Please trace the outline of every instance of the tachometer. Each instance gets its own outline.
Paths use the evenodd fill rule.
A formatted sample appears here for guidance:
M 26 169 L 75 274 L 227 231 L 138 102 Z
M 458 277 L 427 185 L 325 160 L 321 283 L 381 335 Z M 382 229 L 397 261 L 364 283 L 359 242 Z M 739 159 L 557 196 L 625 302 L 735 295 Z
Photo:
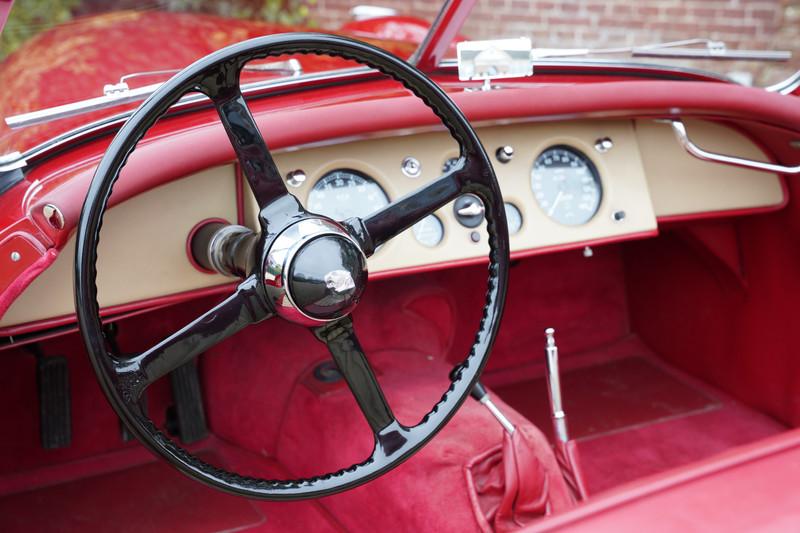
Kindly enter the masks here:
M 350 169 L 338 169 L 330 172 L 323 176 L 314 186 L 310 192 L 307 201 L 307 207 L 309 211 L 326 216 L 338 221 L 353 217 L 364 217 L 389 204 L 389 198 L 377 182 L 368 176 Z
M 585 154 L 571 147 L 558 145 L 547 149 L 538 156 L 531 171 L 531 186 L 537 202 L 546 215 L 557 222 L 566 225 L 581 225 L 589 221 L 597 212 L 601 203 L 602 187 L 599 174 L 594 164 Z

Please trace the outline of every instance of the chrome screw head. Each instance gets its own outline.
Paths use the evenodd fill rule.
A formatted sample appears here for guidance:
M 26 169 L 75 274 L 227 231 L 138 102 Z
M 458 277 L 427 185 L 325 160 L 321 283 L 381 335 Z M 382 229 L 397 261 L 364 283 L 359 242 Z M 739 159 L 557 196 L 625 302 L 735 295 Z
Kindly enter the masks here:
M 42 213 L 45 219 L 52 228 L 59 230 L 64 228 L 65 223 L 63 214 L 59 208 L 53 204 L 45 204 L 42 209 Z
M 604 137 L 596 140 L 594 146 L 596 150 L 600 153 L 605 153 L 612 149 L 614 145 L 612 140 L 608 137 Z
M 495 153 L 497 160 L 501 163 L 505 164 L 511 161 L 514 155 L 514 148 L 508 144 L 497 149 Z
M 301 186 L 307 180 L 307 176 L 305 172 L 301 169 L 297 169 L 290 172 L 286 175 L 286 181 L 289 186 L 296 188 Z
M 16 262 L 20 261 L 21 257 L 21 255 L 18 251 L 14 251 L 10 253 L 10 258 L 12 262 Z
M 404 175 L 410 178 L 418 178 L 421 174 L 421 164 L 418 159 L 410 156 L 405 158 L 404 158 L 401 164 L 401 169 Z

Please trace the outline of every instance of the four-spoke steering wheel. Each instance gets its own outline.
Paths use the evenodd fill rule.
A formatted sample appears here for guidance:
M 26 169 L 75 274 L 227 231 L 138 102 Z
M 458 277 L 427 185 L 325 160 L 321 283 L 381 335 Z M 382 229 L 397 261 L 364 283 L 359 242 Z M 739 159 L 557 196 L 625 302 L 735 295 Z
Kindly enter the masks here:
M 99 381 L 113 408 L 141 442 L 190 477 L 225 491 L 254 498 L 285 500 L 317 497 L 352 488 L 389 471 L 416 452 L 440 430 L 466 399 L 486 362 L 499 327 L 507 287 L 509 247 L 503 200 L 490 160 L 466 118 L 439 87 L 411 65 L 366 43 L 331 35 L 297 33 L 261 37 L 227 47 L 195 62 L 162 85 L 131 117 L 114 138 L 97 169 L 87 195 L 78 225 L 75 271 L 76 310 L 84 342 Z M 97 248 L 102 220 L 113 186 L 130 153 L 152 125 L 185 93 L 195 91 L 205 93 L 216 107 L 260 210 L 258 217 L 260 232 L 255 236 L 244 278 L 234 293 L 206 313 L 143 353 L 125 359 L 107 349 L 99 316 L 96 281 Z M 150 384 L 247 326 L 275 316 L 308 326 L 327 346 L 375 436 L 375 448 L 366 460 L 339 471 L 307 479 L 271 480 L 246 477 L 210 466 L 184 450 L 159 430 L 140 408 L 141 396 Z M 434 111 L 460 146 L 459 162 L 437 179 L 365 218 L 354 218 L 342 223 L 306 211 L 286 187 L 239 88 L 240 70 L 250 60 L 296 53 L 332 55 L 361 62 L 402 83 Z M 440 401 L 413 427 L 398 423 L 361 348 L 349 316 L 361 297 L 367 281 L 367 258 L 381 245 L 463 193 L 473 193 L 484 201 L 490 250 L 487 294 L 483 315 L 473 344 Z

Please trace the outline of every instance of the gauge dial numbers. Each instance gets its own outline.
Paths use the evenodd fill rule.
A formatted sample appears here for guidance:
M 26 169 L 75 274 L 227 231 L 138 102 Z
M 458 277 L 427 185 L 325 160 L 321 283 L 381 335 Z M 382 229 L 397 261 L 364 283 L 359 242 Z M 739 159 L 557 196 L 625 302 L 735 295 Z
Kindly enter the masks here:
M 577 226 L 589 222 L 595 215 L 599 209 L 602 197 L 602 186 L 599 174 L 593 162 L 583 153 L 569 146 L 559 145 L 548 148 L 537 157 L 531 171 L 531 187 L 535 198 L 539 206 L 549 218 L 562 225 Z
M 364 218 L 379 209 L 389 204 L 388 196 L 377 182 L 367 175 L 354 170 L 346 169 L 339 169 L 327 173 L 312 187 L 307 199 L 307 207 L 309 211 L 326 216 L 338 221 L 354 217 Z

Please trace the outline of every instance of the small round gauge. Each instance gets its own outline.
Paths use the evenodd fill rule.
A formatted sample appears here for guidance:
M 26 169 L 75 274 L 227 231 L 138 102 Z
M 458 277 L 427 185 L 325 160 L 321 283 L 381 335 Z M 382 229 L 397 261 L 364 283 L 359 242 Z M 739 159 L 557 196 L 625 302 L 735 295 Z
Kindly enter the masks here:
M 504 204 L 507 221 L 508 230 L 509 234 L 515 234 L 520 231 L 522 224 L 522 216 L 518 208 L 514 205 L 507 202 Z
M 531 186 L 537 202 L 548 217 L 561 224 L 574 226 L 587 223 L 598 211 L 602 195 L 602 187 L 599 174 L 594 164 L 586 155 L 571 147 L 559 145 L 547 149 L 538 156 L 531 171 Z
M 444 234 L 444 230 L 442 222 L 434 215 L 429 215 L 424 218 L 412 226 L 412 231 L 417 241 L 428 247 L 435 247 L 442 241 Z
M 348 169 L 338 169 L 330 172 L 323 176 L 314 186 L 308 195 L 307 204 L 308 210 L 331 218 L 339 221 L 354 217 L 365 217 L 390 203 L 388 197 L 378 183 L 367 175 Z

